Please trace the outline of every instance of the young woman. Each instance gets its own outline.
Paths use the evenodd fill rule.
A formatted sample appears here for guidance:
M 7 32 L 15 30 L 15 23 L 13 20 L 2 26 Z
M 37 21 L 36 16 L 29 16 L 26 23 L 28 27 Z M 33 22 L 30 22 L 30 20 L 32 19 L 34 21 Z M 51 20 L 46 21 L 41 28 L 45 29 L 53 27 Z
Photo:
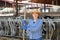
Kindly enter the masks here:
M 29 39 L 32 40 L 42 40 L 42 30 L 43 20 L 39 18 L 39 16 L 41 13 L 36 9 L 35 9 L 31 11 L 31 14 L 33 18 L 29 19 L 29 21 L 28 25 L 26 25 L 26 21 L 24 21 L 26 20 L 22 21 L 23 25 L 23 29 L 30 31 L 29 32 Z

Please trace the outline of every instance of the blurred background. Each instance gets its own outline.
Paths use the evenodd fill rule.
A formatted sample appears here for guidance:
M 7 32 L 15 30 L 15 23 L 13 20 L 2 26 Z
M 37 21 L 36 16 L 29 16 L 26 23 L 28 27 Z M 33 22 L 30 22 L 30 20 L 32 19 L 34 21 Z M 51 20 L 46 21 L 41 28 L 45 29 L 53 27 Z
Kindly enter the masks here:
M 60 0 L 0 0 L 0 40 L 29 40 L 29 36 L 26 34 L 28 34 L 25 29 L 24 31 L 22 28 L 22 22 L 21 21 L 25 19 L 27 22 L 27 24 L 30 18 L 31 18 L 30 11 L 34 9 L 38 9 L 42 14 L 40 16 L 41 20 L 42 18 L 44 22 L 43 23 L 43 33 L 42 37 L 43 35 L 43 40 L 59 40 L 60 38 Z

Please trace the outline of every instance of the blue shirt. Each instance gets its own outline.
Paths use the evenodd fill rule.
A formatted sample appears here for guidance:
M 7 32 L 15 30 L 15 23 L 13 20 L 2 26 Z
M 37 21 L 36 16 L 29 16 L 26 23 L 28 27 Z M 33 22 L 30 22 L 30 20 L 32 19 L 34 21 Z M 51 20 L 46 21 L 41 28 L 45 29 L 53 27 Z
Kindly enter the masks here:
M 37 21 L 35 23 L 33 19 L 30 19 L 27 27 L 27 31 L 28 29 L 30 34 L 29 35 L 30 40 L 31 39 L 37 39 L 41 37 L 42 37 L 42 30 L 43 20 L 41 19 L 37 19 Z

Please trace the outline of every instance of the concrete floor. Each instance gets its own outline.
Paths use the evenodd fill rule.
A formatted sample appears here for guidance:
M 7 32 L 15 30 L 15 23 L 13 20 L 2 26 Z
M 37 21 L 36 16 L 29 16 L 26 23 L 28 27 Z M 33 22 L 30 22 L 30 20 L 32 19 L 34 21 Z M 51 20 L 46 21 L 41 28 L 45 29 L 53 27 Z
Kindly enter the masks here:
M 0 37 L 0 40 L 20 40 L 22 39 L 12 38 L 4 37 Z

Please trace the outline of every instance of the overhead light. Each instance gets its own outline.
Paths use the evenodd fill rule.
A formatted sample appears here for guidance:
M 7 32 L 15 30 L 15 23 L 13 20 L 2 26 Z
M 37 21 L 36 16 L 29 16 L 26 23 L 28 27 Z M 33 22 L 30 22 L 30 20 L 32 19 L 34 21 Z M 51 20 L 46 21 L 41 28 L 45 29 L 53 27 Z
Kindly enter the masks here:
M 41 11 L 42 12 L 50 12 L 50 8 L 44 8 L 46 9 L 42 8 Z
M 12 1 L 13 2 L 15 0 L 3 0 L 6 1 Z
M 28 1 L 32 1 L 30 0 L 25 0 Z
M 0 16 L 13 16 L 15 14 L 12 13 L 10 14 L 0 14 Z
M 60 6 L 54 6 L 52 7 L 54 12 L 58 12 L 57 11 L 60 7 Z
M 28 3 L 28 1 L 21 1 L 24 3 Z

